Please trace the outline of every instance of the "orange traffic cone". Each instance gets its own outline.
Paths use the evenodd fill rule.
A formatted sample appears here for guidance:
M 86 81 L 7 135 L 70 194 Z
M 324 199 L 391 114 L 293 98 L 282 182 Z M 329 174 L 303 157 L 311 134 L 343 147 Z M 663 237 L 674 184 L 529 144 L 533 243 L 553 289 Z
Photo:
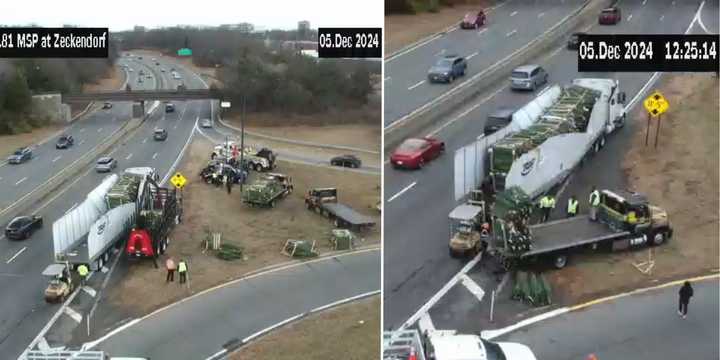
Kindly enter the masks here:
M 409 360 L 417 360 L 416 353 L 415 355 L 415 350 L 413 347 L 410 352 L 410 354 L 408 358 L 406 359 Z
M 598 359 L 594 354 L 590 354 L 590 356 L 589 354 L 586 360 L 598 360 Z

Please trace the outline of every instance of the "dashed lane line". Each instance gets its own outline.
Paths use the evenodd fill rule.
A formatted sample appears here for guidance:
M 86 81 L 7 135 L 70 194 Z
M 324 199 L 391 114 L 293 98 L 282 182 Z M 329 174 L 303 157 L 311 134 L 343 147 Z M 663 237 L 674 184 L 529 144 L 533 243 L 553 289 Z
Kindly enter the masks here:
M 415 186 L 417 182 L 413 182 L 404 188 L 394 195 L 390 197 L 387 201 L 388 203 L 394 200 L 410 189 Z
M 409 87 L 408 86 L 408 90 L 412 90 L 417 87 L 421 85 L 426 81 L 424 80 L 421 81 Z

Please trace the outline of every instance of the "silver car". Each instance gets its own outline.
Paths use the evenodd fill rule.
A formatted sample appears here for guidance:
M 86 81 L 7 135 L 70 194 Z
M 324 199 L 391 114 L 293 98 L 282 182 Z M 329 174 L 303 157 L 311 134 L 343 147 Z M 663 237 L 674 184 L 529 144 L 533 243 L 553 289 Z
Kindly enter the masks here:
M 511 89 L 516 90 L 535 90 L 548 82 L 548 74 L 540 65 L 523 65 L 513 70 L 511 76 Z
M 110 157 L 102 157 L 97 161 L 95 169 L 97 173 L 110 172 L 113 170 L 117 167 L 117 162 L 114 158 Z
M 211 120 L 206 118 L 201 121 L 201 127 L 204 128 L 211 128 L 212 126 L 212 124 Z

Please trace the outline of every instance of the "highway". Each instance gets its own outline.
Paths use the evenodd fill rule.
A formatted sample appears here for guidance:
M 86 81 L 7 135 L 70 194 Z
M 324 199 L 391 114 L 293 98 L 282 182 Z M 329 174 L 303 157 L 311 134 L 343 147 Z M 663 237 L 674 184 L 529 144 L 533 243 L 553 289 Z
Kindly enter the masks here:
M 487 114 L 500 106 L 520 107 L 534 97 L 535 93 L 517 93 L 509 90 L 506 82 L 488 90 L 489 96 L 476 100 L 442 121 L 432 133 L 446 142 L 447 151 L 444 156 L 432 162 L 420 171 L 398 171 L 385 164 L 384 249 L 385 269 L 384 316 L 386 328 L 400 326 L 452 278 L 467 262 L 450 258 L 447 253 L 449 230 L 447 215 L 457 204 L 453 197 L 453 157 L 455 150 L 473 141 L 482 131 Z M 623 22 L 614 26 L 600 26 L 595 23 L 586 31 L 595 34 L 626 33 L 684 33 L 693 19 L 700 1 L 623 1 L 619 2 L 623 13 Z M 550 73 L 549 83 L 568 84 L 573 78 L 584 77 L 616 78 L 630 102 L 653 74 L 645 73 L 577 73 L 576 52 L 561 47 L 536 60 Z M 599 161 L 590 161 L 590 167 L 597 166 L 603 176 L 603 181 L 618 183 L 622 176 L 616 171 L 623 152 L 613 137 L 606 147 L 613 149 Z M 471 322 L 466 311 L 458 311 L 446 325 Z M 580 178 L 585 182 L 572 185 L 580 195 L 584 193 L 589 184 L 587 176 Z M 703 11 L 705 20 L 717 15 L 717 2 Z M 633 124 L 631 124 L 617 136 L 626 139 Z M 558 203 L 564 205 L 562 197 Z
M 694 295 L 689 305 L 687 319 L 683 319 L 677 315 L 679 285 L 628 296 L 600 303 L 581 310 L 569 312 L 537 323 L 494 339 L 498 341 L 518 342 L 530 346 L 538 359 L 571 360 L 584 359 L 591 353 L 601 360 L 612 359 L 652 360 L 659 359 L 720 359 L 718 344 L 719 331 L 718 322 L 720 305 L 718 277 L 693 283 Z
M 4 311 L 0 323 L 0 353 L 17 356 L 41 330 L 57 310 L 59 306 L 45 303 L 42 294 L 48 280 L 40 275 L 42 271 L 52 260 L 52 223 L 79 202 L 83 201 L 89 190 L 95 188 L 107 174 L 96 174 L 90 165 L 85 172 L 68 185 L 61 188 L 49 199 L 42 203 L 36 211 L 44 217 L 45 226 L 28 240 L 15 242 L 5 240 L 1 242 L 3 258 L 0 264 L 0 285 L 4 290 L 0 295 L 0 306 L 13 311 Z M 127 167 L 142 166 L 151 166 L 156 168 L 161 175 L 165 174 L 175 162 L 193 130 L 198 117 L 210 117 L 210 101 L 191 101 L 176 103 L 176 112 L 167 114 L 160 106 L 135 132 L 131 132 L 120 144 L 113 149 L 111 155 L 118 160 L 118 172 Z M 177 86 L 168 78 L 170 73 L 161 73 L 155 70 L 156 65 L 150 65 L 149 59 L 143 59 L 146 68 L 152 68 L 156 79 L 163 77 L 163 83 L 170 88 Z M 165 142 L 155 142 L 152 138 L 152 130 L 156 127 L 165 127 L 170 134 Z M 198 79 L 185 77 L 185 84 L 190 88 L 200 88 L 202 85 Z M 73 126 L 86 126 L 85 121 L 81 121 Z M 137 66 L 135 62 L 130 66 L 136 69 L 132 74 L 137 74 Z M 128 116 L 130 104 L 124 104 Z M 34 159 L 22 166 L 33 164 Z M 117 104 L 112 109 L 119 108 L 123 105 Z
M 463 30 L 458 27 L 421 46 L 402 51 L 385 61 L 384 86 L 384 112 L 385 116 L 384 125 L 388 126 L 400 118 L 472 77 L 519 49 L 560 21 L 582 5 L 585 0 L 572 0 L 537 2 L 530 2 L 519 0 L 500 1 L 488 12 L 486 25 L 476 30 Z M 468 65 L 466 75 L 450 84 L 430 84 L 427 80 L 427 71 L 440 58 L 450 54 L 466 57 Z
M 253 337 L 273 326 L 295 316 L 338 301 L 379 291 L 380 287 L 380 251 L 376 249 L 353 254 L 347 254 L 300 263 L 293 266 L 235 281 L 192 297 L 163 309 L 138 321 L 132 321 L 94 342 L 88 344 L 93 348 L 125 356 L 141 356 L 156 359 L 204 359 L 221 351 L 226 344 L 239 344 L 249 337 Z

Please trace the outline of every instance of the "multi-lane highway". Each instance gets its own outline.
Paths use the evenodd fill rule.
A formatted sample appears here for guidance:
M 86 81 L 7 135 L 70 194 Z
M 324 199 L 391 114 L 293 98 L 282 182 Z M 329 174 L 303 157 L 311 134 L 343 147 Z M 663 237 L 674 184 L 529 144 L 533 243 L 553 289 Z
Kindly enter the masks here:
M 0 352 L 9 358 L 18 356 L 46 324 L 59 307 L 45 303 L 42 294 L 47 281 L 40 273 L 52 260 L 52 223 L 70 209 L 83 200 L 89 190 L 97 186 L 106 175 L 95 173 L 90 165 L 81 175 L 59 189 L 33 209 L 44 217 L 45 226 L 28 240 L 17 242 L 10 242 L 4 239 L 0 243 L 0 250 L 3 255 L 0 264 L 0 306 L 7 310 L 2 312 L 0 323 Z M 161 106 L 138 129 L 132 132 L 112 149 L 111 155 L 118 160 L 119 169 L 136 166 L 151 166 L 156 168 L 161 175 L 166 174 L 174 164 L 193 131 L 198 118 L 210 117 L 211 106 L 209 101 L 190 101 L 176 103 L 176 112 L 167 114 Z M 83 141 L 96 143 L 105 139 L 96 135 L 105 131 L 107 126 L 118 126 L 130 116 L 130 103 L 118 103 L 109 111 L 99 111 L 90 118 L 73 124 L 69 133 L 76 137 L 76 148 Z M 13 174 L 27 171 L 26 176 L 47 176 L 48 170 L 38 159 L 55 157 L 61 155 L 69 161 L 83 153 L 83 148 L 60 151 L 54 151 L 54 139 L 46 144 L 50 147 L 37 152 L 38 158 L 14 168 Z M 136 77 L 140 67 L 152 72 L 155 80 L 145 79 L 144 86 L 154 88 L 157 80 L 165 88 L 174 88 L 178 85 L 169 78 L 169 72 L 161 73 L 155 64 L 148 59 L 130 61 L 125 58 L 121 61 L 127 63 L 135 70 L 130 73 L 131 87 L 138 88 Z M 169 136 L 165 142 L 156 142 L 151 138 L 154 127 L 162 127 L 168 130 Z M 201 88 L 203 84 L 189 73 L 183 73 L 183 80 L 188 88 Z M 158 59 L 165 68 L 171 66 L 168 60 Z M 2 219 L 8 221 L 12 214 L 8 214 Z M 92 137 L 82 134 L 94 133 Z M 11 192 L 22 195 L 19 190 Z M 25 191 L 33 190 L 29 186 Z
M 421 106 L 484 70 L 527 44 L 539 35 L 543 33 L 581 6 L 585 0 L 572 0 L 537 2 L 531 2 L 516 0 L 500 1 L 487 11 L 488 23 L 476 30 L 464 30 L 457 27 L 442 35 L 435 35 L 431 41 L 422 42 L 420 46 L 415 46 L 389 57 L 385 64 L 384 85 L 384 104 L 385 126 L 389 125 Z M 468 66 L 466 75 L 450 84 L 430 84 L 427 80 L 427 71 L 439 58 L 451 54 L 461 55 L 467 59 Z
M 482 131 L 486 116 L 497 107 L 506 106 L 519 108 L 536 94 L 511 92 L 504 81 L 488 91 L 489 95 L 475 101 L 439 122 L 432 134 L 444 140 L 448 151 L 446 155 L 434 161 L 420 171 L 398 171 L 386 164 L 384 186 L 385 199 L 384 214 L 384 318 L 386 327 L 399 327 L 449 281 L 467 262 L 449 258 L 447 254 L 449 230 L 447 215 L 457 204 L 453 197 L 453 154 L 455 150 L 473 141 Z M 599 34 L 628 33 L 684 33 L 695 17 L 700 1 L 671 1 L 622 0 L 619 4 L 623 12 L 623 22 L 614 26 L 600 26 L 594 23 L 585 30 L 590 33 Z M 653 75 L 649 73 L 577 73 L 576 52 L 560 47 L 535 60 L 549 71 L 551 83 L 567 84 L 574 78 L 587 77 L 617 78 L 628 100 L 632 100 Z M 617 149 L 621 145 L 611 139 L 607 146 L 616 148 L 612 153 L 614 157 L 605 159 L 602 163 L 596 159 L 589 164 L 609 182 L 621 177 L 616 166 L 621 159 L 622 151 Z M 717 1 L 707 4 L 703 12 L 706 27 L 717 17 Z M 527 18 L 506 21 L 515 22 L 519 29 L 525 29 L 533 14 L 525 12 Z M 470 323 L 467 311 L 454 314 L 454 322 Z M 585 176 L 583 184 L 575 184 L 576 191 L 585 191 L 590 184 Z M 625 137 L 633 129 L 631 124 L 617 136 Z M 386 97 L 386 110 L 394 103 L 402 102 Z M 704 32 L 695 26 L 694 32 Z M 523 13 L 521 8 L 515 16 Z M 535 17 L 539 14 L 535 8 Z

